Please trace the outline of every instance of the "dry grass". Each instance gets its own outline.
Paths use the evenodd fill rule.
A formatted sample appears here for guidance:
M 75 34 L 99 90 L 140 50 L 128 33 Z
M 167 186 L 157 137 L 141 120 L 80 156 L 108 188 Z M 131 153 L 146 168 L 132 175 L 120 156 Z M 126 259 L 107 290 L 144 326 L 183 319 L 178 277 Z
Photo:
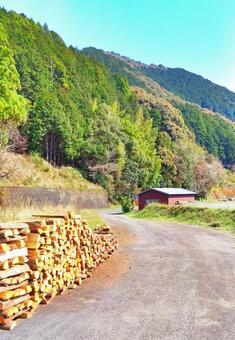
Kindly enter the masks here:
M 65 206 L 59 205 L 55 207 L 56 206 L 50 205 L 48 204 L 41 207 L 40 208 L 35 205 L 31 203 L 27 203 L 22 207 L 15 207 L 10 209 L 8 208 L 4 208 L 0 207 L 0 224 L 1 222 L 14 221 L 19 221 L 28 220 L 32 218 L 32 215 L 37 214 L 41 214 L 45 213 L 46 214 L 55 213 L 55 214 L 59 213 L 63 213 L 66 211 L 74 211 L 76 214 L 76 209 L 72 205 L 70 206 Z
M 71 205 L 65 206 L 60 205 L 56 207 L 48 204 L 40 208 L 30 202 L 31 203 L 26 203 L 24 207 L 15 207 L 12 209 L 4 209 L 0 207 L 0 222 L 17 221 L 24 221 L 32 219 L 32 215 L 37 214 L 56 214 L 63 213 L 67 211 L 72 211 L 80 214 L 82 219 L 86 219 L 90 227 L 93 228 L 100 224 L 106 224 L 102 218 L 95 209 L 84 209 L 77 211 L 75 207 Z
M 7 153 L 7 161 L 2 165 L 6 168 L 14 168 L 14 170 L 11 174 L 10 179 L 1 180 L 0 185 L 11 186 L 22 186 L 33 187 L 52 188 L 74 190 L 86 190 L 99 191 L 104 190 L 99 186 L 91 183 L 82 177 L 79 171 L 71 167 L 54 167 L 37 155 L 19 155 L 12 153 Z

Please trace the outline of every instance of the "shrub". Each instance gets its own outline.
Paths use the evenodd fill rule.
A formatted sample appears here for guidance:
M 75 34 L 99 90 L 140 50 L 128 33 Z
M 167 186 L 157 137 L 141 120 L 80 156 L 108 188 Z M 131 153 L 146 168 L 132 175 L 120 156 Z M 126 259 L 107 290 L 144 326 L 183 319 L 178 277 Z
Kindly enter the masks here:
M 120 200 L 121 205 L 122 209 L 123 212 L 126 213 L 131 212 L 133 208 L 131 199 L 127 196 L 123 197 Z

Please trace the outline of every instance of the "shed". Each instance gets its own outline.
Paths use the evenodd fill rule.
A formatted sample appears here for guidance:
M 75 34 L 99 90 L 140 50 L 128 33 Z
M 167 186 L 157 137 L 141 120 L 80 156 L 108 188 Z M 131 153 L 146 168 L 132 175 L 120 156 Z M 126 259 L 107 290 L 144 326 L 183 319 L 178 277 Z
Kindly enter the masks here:
M 180 188 L 152 188 L 139 193 L 138 196 L 139 210 L 143 209 L 145 206 L 151 203 L 157 203 L 170 205 L 174 205 L 178 203 L 179 202 L 193 202 L 195 199 L 196 194 L 195 192 Z

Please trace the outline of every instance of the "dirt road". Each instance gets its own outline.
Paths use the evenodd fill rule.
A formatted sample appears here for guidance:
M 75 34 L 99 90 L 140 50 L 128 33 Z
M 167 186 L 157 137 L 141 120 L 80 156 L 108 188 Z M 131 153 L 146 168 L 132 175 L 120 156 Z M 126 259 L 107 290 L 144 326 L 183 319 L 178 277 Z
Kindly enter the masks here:
M 118 231 L 122 239 L 120 250 L 105 264 L 99 267 L 95 274 L 80 287 L 54 299 L 50 305 L 40 307 L 32 318 L 23 322 L 11 332 L 0 332 L 0 339 L 68 339 L 96 339 L 100 340 L 125 339 L 175 339 L 184 340 L 188 339 L 199 340 L 206 339 L 210 340 L 235 339 L 235 242 L 232 236 L 208 230 L 203 228 L 165 222 L 155 222 L 131 219 L 120 215 L 105 215 L 106 220 L 112 225 L 123 227 Z

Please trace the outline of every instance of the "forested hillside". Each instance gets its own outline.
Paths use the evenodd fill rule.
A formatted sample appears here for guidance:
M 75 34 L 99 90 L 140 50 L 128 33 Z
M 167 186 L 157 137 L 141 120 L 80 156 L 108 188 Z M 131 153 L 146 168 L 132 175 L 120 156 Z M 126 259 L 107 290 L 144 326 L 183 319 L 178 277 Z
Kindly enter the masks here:
M 101 60 L 105 59 L 111 69 L 115 72 L 122 72 L 123 62 L 126 64 L 126 67 L 141 73 L 157 82 L 159 84 L 166 89 L 172 92 L 183 99 L 197 104 L 203 108 L 206 108 L 214 112 L 219 112 L 231 120 L 235 120 L 235 93 L 200 76 L 180 68 L 169 68 L 162 65 L 156 65 L 152 64 L 148 65 L 130 59 L 126 57 L 123 57 L 115 53 L 107 54 L 114 57 L 119 60 L 117 62 L 110 58 L 107 60 L 106 56 L 99 53 L 95 49 L 91 48 L 92 49 L 85 49 L 86 52 L 94 54 Z M 134 81 L 133 85 L 142 85 L 136 81 L 136 79 L 129 79 Z
M 14 95 L 18 91 L 22 99 L 27 98 L 29 105 L 27 119 L 24 114 L 19 119 L 13 115 L 2 120 L 9 128 L 9 123 L 18 123 L 21 119 L 20 133 L 27 138 L 28 150 L 42 155 L 50 162 L 55 165 L 69 164 L 80 169 L 87 178 L 100 184 L 107 189 L 110 198 L 117 197 L 117 193 L 154 185 L 158 185 L 160 178 L 160 160 L 156 153 L 155 144 L 156 132 L 152 127 L 151 120 L 144 118 L 141 110 L 125 79 L 112 73 L 101 64 L 82 54 L 75 48 L 66 46 L 62 40 L 55 32 L 51 32 L 46 25 L 42 26 L 21 15 L 1 9 L 0 13 L 1 31 L 4 36 L 0 58 L 1 65 L 6 63 L 4 53 L 7 48 L 9 54 L 14 54 L 15 65 L 20 79 L 21 91 L 17 85 Z M 15 111 L 13 103 L 10 108 Z
M 153 65 L 145 67 L 141 67 L 141 71 L 146 75 L 159 83 L 163 87 L 186 100 L 197 104 L 212 111 L 221 113 L 230 119 L 235 120 L 235 93 L 234 93 L 226 88 L 218 85 L 200 76 L 180 68 L 169 68 Z
M 218 114 L 212 112 L 203 110 L 198 106 L 185 101 L 162 87 L 150 77 L 146 76 L 147 72 L 143 71 L 144 65 L 138 62 L 135 62 L 127 58 L 115 54 L 105 53 L 104 51 L 93 48 L 88 48 L 83 50 L 85 54 L 89 55 L 97 60 L 102 62 L 113 72 L 117 72 L 128 79 L 128 80 L 132 85 L 140 87 L 149 93 L 153 94 L 158 101 L 167 101 L 169 107 L 179 110 L 184 117 L 186 124 L 196 137 L 197 143 L 205 147 L 208 152 L 216 156 L 220 159 L 224 166 L 231 168 L 235 162 L 235 125 Z M 189 86 L 194 88 L 194 83 L 192 82 Z M 213 101 L 216 102 L 215 96 Z M 215 91 L 214 96 L 217 95 Z M 187 82 L 183 85 L 186 86 Z M 195 88 L 197 91 L 197 86 Z
M 217 117 L 207 118 L 200 109 L 197 114 L 201 117 L 202 124 L 196 125 L 192 108 L 196 110 L 195 106 L 186 106 L 185 102 L 164 89 L 150 78 L 140 73 L 131 73 L 121 66 L 113 72 L 113 68 L 71 46 L 67 47 L 61 38 L 46 25 L 42 26 L 27 17 L 0 9 L 0 80 L 0 115 L 2 136 L 8 135 L 8 143 L 13 145 L 14 151 L 21 152 L 38 153 L 55 166 L 70 165 L 80 170 L 87 179 L 100 184 L 106 189 L 111 200 L 116 200 L 126 194 L 153 186 L 166 186 L 170 185 L 186 187 L 205 195 L 211 187 L 221 184 L 227 175 L 219 162 L 212 154 L 219 157 L 227 165 L 232 166 L 235 159 L 233 126 L 222 120 L 225 135 L 229 130 L 230 136 L 221 143 L 222 135 L 217 136 L 219 125 L 213 124 Z M 215 145 L 209 151 L 207 136 L 213 136 Z M 206 134 L 202 135 L 204 124 L 208 126 Z M 224 150 L 230 137 L 229 152 Z M 207 148 L 210 154 L 195 142 Z M 133 85 L 138 87 L 130 87 L 128 81 Z

